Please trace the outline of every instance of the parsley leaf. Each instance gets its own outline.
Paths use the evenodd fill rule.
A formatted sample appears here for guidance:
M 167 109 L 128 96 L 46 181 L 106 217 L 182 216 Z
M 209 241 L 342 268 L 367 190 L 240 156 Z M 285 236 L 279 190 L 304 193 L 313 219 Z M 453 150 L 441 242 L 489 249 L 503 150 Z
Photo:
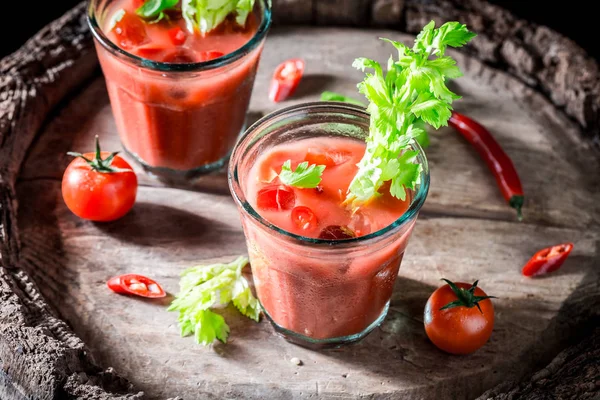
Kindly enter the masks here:
M 167 311 L 179 311 L 178 321 L 182 337 L 194 334 L 196 342 L 205 346 L 211 344 L 216 338 L 226 344 L 229 333 L 229 327 L 221 315 L 215 313 L 209 309 L 219 304 L 224 306 L 232 302 L 241 313 L 255 321 L 259 320 L 260 309 L 258 301 L 252 294 L 248 282 L 242 275 L 242 270 L 248 263 L 248 258 L 240 257 L 233 262 L 226 264 L 220 263 L 203 266 L 202 265 L 190 268 L 184 271 L 180 282 L 180 292 L 170 306 Z
M 136 14 L 145 19 L 150 21 L 150 23 L 154 23 L 158 22 L 164 18 L 166 18 L 164 11 L 175 8 L 179 1 L 180 0 L 146 0 L 143 5 L 136 10 Z
M 407 189 L 414 189 L 419 182 L 423 167 L 415 163 L 417 153 L 409 148 L 415 141 L 427 146 L 428 140 L 425 123 L 437 128 L 446 126 L 451 114 L 451 102 L 461 97 L 448 89 L 445 80 L 460 77 L 461 73 L 454 60 L 445 54 L 447 46 L 460 47 L 476 36 L 463 25 L 457 22 L 449 22 L 436 29 L 433 21 L 426 25 L 417 37 L 412 48 L 402 43 L 387 39 L 381 39 L 393 45 L 399 54 L 397 60 L 390 56 L 385 73 L 379 62 L 365 58 L 357 58 L 352 66 L 363 71 L 372 69 L 358 85 L 359 92 L 365 95 L 369 102 L 367 110 L 370 114 L 369 136 L 366 140 L 366 152 L 358 165 L 359 169 L 350 186 L 346 202 L 356 206 L 366 202 L 379 195 L 379 190 L 384 182 L 391 181 L 390 192 L 393 196 L 405 200 Z
M 291 160 L 287 160 L 282 166 L 282 169 L 279 175 L 281 182 L 289 186 L 293 186 L 299 188 L 316 188 L 322 180 L 321 177 L 326 165 L 319 165 L 313 164 L 309 166 L 309 163 L 306 161 L 299 164 L 294 172 L 291 168 Z
M 193 32 L 196 27 L 203 35 L 209 32 L 220 24 L 231 14 L 236 14 L 236 24 L 244 26 L 248 16 L 251 12 L 254 6 L 254 0 L 182 0 L 182 13 L 187 25 L 189 31 Z

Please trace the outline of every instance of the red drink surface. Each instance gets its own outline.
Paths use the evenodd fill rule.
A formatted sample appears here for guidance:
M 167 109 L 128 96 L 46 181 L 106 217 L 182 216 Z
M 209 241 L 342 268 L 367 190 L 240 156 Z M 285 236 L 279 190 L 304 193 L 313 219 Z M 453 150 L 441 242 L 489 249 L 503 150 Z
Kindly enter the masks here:
M 185 72 L 162 72 L 140 67 L 97 44 L 98 53 L 105 77 L 113 111 L 123 145 L 149 166 L 186 171 L 219 161 L 228 155 L 245 123 L 245 119 L 262 45 L 238 60 L 212 70 Z M 188 31 L 182 18 L 171 13 L 170 19 L 151 24 L 144 21 L 134 13 L 140 2 L 136 0 L 118 0 L 111 3 L 102 26 L 104 32 L 111 41 L 127 52 L 153 61 L 175 63 L 205 61 L 235 51 L 247 43 L 256 33 L 261 18 L 251 13 L 245 27 L 238 26 L 229 18 L 220 27 L 204 36 L 197 32 L 193 34 Z M 126 13 L 114 27 L 110 26 L 113 15 L 123 9 Z
M 362 332 L 380 316 L 391 296 L 401 260 L 415 219 L 395 233 L 349 249 L 303 247 L 278 239 L 261 227 L 244 221 L 253 274 L 258 296 L 263 306 L 277 324 L 289 330 L 317 339 L 340 337 Z M 391 224 L 404 214 L 410 203 L 410 196 L 405 202 L 394 198 L 387 191 L 354 214 L 343 203 L 347 189 L 357 170 L 356 164 L 364 155 L 365 143 L 358 140 L 332 137 L 306 139 L 275 146 L 259 156 L 247 175 L 245 186 L 246 197 L 254 209 L 267 221 L 289 232 L 318 239 L 324 229 L 333 225 L 347 227 L 359 237 L 375 232 Z M 281 187 L 276 176 L 287 159 L 292 159 L 292 167 L 306 160 L 320 160 L 329 164 L 324 171 L 319 189 L 286 188 L 294 193 L 292 205 L 289 195 L 279 197 L 279 209 L 265 208 L 271 204 L 256 199 L 266 189 Z M 302 219 L 306 224 L 298 224 L 293 211 L 295 207 L 306 207 L 314 213 L 314 218 Z

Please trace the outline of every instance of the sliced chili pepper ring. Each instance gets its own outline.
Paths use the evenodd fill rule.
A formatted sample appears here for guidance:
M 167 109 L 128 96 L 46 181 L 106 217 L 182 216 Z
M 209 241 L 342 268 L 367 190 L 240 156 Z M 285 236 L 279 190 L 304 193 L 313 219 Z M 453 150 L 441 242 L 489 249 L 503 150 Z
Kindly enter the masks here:
M 280 102 L 291 96 L 295 91 L 303 75 L 305 67 L 305 62 L 300 59 L 290 59 L 280 64 L 275 70 L 272 79 L 269 91 L 269 99 L 274 102 Z
M 166 296 L 166 293 L 160 285 L 155 281 L 142 275 L 134 274 L 124 274 L 126 275 L 115 276 L 107 281 L 107 286 L 116 293 L 123 294 L 129 294 L 149 298 L 161 298 Z
M 522 269 L 522 273 L 524 276 L 531 277 L 541 275 L 552 272 L 560 268 L 574 247 L 572 243 L 564 243 L 561 244 L 545 248 L 537 252 L 533 256 Z

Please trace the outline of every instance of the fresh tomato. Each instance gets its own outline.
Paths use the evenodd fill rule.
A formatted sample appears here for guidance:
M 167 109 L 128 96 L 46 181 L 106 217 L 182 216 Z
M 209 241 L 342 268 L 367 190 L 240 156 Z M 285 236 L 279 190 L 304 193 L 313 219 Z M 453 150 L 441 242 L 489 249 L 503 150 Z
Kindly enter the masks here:
M 62 181 L 62 194 L 67 207 L 76 215 L 81 218 L 96 221 L 111 221 L 122 217 L 131 209 L 135 202 L 137 191 L 137 178 L 130 165 L 115 153 L 100 152 L 98 137 L 96 137 L 96 152 L 83 154 L 77 153 L 68 153 L 76 157 L 69 165 L 65 171 Z
M 147 38 L 144 22 L 137 16 L 126 11 L 121 17 L 116 20 L 113 28 L 112 28 L 119 41 L 120 46 L 124 49 L 130 49 L 146 42 Z
M 529 277 L 545 274 L 554 271 L 560 268 L 573 249 L 573 243 L 564 243 L 543 249 L 534 254 L 534 255 L 522 269 L 522 275 Z
M 295 194 L 293 190 L 283 185 L 277 185 L 273 186 L 270 186 L 260 190 L 257 197 L 257 208 L 264 210 L 273 210 L 275 211 L 288 210 L 293 208 L 295 204 Z
M 168 35 L 171 41 L 174 45 L 179 46 L 184 44 L 187 38 L 187 34 L 186 33 L 181 27 L 177 26 L 168 30 Z
M 166 296 L 166 293 L 158 283 L 151 279 L 141 275 L 133 274 L 127 274 L 114 277 L 108 280 L 107 285 L 114 292 L 121 294 L 130 294 L 150 298 L 161 298 Z
M 292 221 L 301 229 L 305 230 L 314 229 L 317 225 L 317 218 L 313 211 L 309 207 L 303 206 L 297 206 L 292 209 L 291 216 Z
M 494 323 L 494 308 L 489 296 L 477 286 L 478 280 L 472 285 L 460 282 L 456 283 L 443 279 L 447 284 L 435 290 L 428 300 L 425 307 L 424 318 L 425 330 L 430 340 L 440 349 L 452 354 L 469 354 L 480 348 L 487 342 L 491 335 Z
M 294 93 L 303 75 L 305 67 L 304 61 L 300 59 L 290 59 L 280 64 L 276 69 L 273 75 L 269 91 L 269 99 L 274 102 L 279 102 L 284 100 Z

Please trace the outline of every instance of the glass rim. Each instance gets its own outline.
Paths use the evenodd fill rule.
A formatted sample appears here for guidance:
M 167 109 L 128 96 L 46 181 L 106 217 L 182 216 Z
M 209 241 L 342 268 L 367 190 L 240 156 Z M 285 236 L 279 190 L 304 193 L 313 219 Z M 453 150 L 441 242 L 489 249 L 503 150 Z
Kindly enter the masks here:
M 300 235 L 290 232 L 275 225 L 263 218 L 250 204 L 245 198 L 238 172 L 238 163 L 234 162 L 238 157 L 241 148 L 254 132 L 260 129 L 262 125 L 279 117 L 291 116 L 296 112 L 321 107 L 328 112 L 337 112 L 342 113 L 350 111 L 356 115 L 369 119 L 370 117 L 365 108 L 360 106 L 341 102 L 323 101 L 316 101 L 290 106 L 275 111 L 264 116 L 249 127 L 239 139 L 233 149 L 228 169 L 228 183 L 234 202 L 264 228 L 278 233 L 301 244 L 336 246 L 337 245 L 360 244 L 383 236 L 392 231 L 405 225 L 415 217 L 423 206 L 429 189 L 430 181 L 428 162 L 423 148 L 416 142 L 411 143 L 412 149 L 418 151 L 418 158 L 423 168 L 420 184 L 407 210 L 395 221 L 381 229 L 363 236 L 348 239 L 334 240 L 314 238 Z
M 110 40 L 104 33 L 100 26 L 96 17 L 96 10 L 98 3 L 102 0 L 90 0 L 87 12 L 87 22 L 94 37 L 104 48 L 125 58 L 137 65 L 141 67 L 157 71 L 166 72 L 198 72 L 216 69 L 230 64 L 236 61 L 252 51 L 260 44 L 265 37 L 271 25 L 271 5 L 269 0 L 259 0 L 263 5 L 262 20 L 257 30 L 251 39 L 241 47 L 234 51 L 216 59 L 205 61 L 189 63 L 169 63 L 151 60 L 137 56 L 122 49 Z

